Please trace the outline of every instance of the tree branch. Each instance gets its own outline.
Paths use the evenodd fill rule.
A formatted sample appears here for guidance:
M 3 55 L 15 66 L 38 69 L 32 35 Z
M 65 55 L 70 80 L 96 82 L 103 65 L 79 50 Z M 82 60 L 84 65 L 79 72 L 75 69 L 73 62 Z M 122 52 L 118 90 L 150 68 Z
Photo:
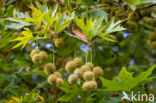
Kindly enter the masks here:
M 73 35 L 66 31 L 63 31 L 70 36 L 78 39 L 82 41 L 87 43 L 88 41 L 80 38 L 74 35 Z
M 16 1 L 17 0 L 13 0 L 9 2 L 4 5 L 5 6 L 9 6 L 11 4 L 15 3 Z
M 155 6 L 156 6 L 156 3 L 152 3 L 154 4 L 145 5 L 144 7 L 140 7 L 135 10 L 140 10 L 149 8 Z

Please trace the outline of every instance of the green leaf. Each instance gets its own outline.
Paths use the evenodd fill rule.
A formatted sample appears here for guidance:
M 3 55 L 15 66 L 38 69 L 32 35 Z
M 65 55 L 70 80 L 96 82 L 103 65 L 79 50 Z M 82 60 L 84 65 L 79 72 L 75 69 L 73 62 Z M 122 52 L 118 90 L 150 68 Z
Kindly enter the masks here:
M 72 93 L 68 93 L 58 99 L 60 101 L 64 102 L 68 102 L 77 95 L 74 94 Z
M 148 3 L 156 3 L 156 1 L 154 0 L 128 0 L 130 1 L 126 1 L 125 4 L 128 4 L 126 5 L 130 6 L 131 9 L 135 11 L 138 5 L 142 5 Z
M 32 25 L 30 23 L 22 20 L 11 18 L 6 18 L 5 20 L 13 21 L 14 23 L 9 24 L 11 25 L 6 25 L 6 28 L 17 29 L 24 28 L 22 27 Z
M 146 81 L 147 83 L 149 79 L 150 79 L 150 80 L 155 78 L 155 77 L 153 78 L 149 77 L 151 78 L 147 78 L 151 75 L 152 71 L 156 68 L 156 65 L 154 65 L 145 72 L 143 72 L 139 75 L 137 77 L 133 77 L 132 74 L 134 73 L 129 73 L 124 66 L 119 74 L 119 76 L 117 76 L 118 80 L 119 81 L 115 80 L 108 80 L 102 77 L 100 78 L 104 87 L 106 87 L 106 90 L 111 91 L 129 91 L 134 87 L 141 83 Z
M 120 24 L 124 21 L 120 21 L 120 20 L 114 23 L 114 18 L 112 18 L 109 22 L 108 21 L 104 27 L 103 33 L 105 34 L 109 34 L 114 32 L 121 31 L 125 30 L 126 29 L 120 26 Z
M 57 34 L 61 32 L 63 30 L 68 26 L 69 26 L 70 23 L 72 18 L 74 17 L 74 12 L 72 13 L 68 16 L 67 17 L 66 13 L 60 14 L 58 14 L 56 18 L 54 30 L 55 30 L 55 34 Z
M 26 31 L 22 31 L 23 37 L 17 37 L 16 39 L 12 40 L 12 42 L 17 41 L 18 41 L 20 42 L 16 44 L 12 49 L 16 48 L 20 46 L 22 46 L 22 50 L 24 48 L 29 41 L 30 40 L 34 39 L 33 38 L 32 32 L 30 30 L 26 29 L 24 30 Z
M 71 10 L 72 8 L 72 4 L 71 6 L 72 0 L 64 0 L 64 2 L 68 10 Z

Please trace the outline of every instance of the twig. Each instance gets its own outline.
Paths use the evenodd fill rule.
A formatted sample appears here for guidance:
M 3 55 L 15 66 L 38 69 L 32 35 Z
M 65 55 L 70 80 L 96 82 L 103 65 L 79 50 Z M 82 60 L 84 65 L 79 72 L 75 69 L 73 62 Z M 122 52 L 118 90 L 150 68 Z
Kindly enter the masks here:
M 135 10 L 140 10 L 149 8 L 153 6 L 156 6 L 156 3 L 152 3 L 154 4 L 145 5 L 144 7 L 140 7 Z
M 66 31 L 63 31 L 66 33 L 70 36 L 78 39 L 82 41 L 87 43 L 88 41 L 80 38 L 74 35 L 73 35 Z
M 5 6 L 7 6 L 16 2 L 16 0 L 13 0 L 4 5 Z

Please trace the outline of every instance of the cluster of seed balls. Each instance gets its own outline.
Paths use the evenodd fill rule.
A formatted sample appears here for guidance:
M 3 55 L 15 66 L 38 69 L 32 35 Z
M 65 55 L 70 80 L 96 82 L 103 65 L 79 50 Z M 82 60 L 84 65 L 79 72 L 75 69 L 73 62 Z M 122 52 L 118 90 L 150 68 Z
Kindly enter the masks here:
M 56 84 L 57 88 L 58 87 L 64 84 L 64 79 L 63 81 L 61 73 L 57 72 L 56 71 L 56 67 L 54 63 L 46 63 L 44 66 L 44 70 L 45 74 L 49 75 L 47 79 L 48 83 L 51 84 Z M 42 51 L 39 50 L 39 49 L 35 49 L 31 51 L 30 55 L 32 59 L 33 63 L 37 64 L 41 64 L 46 62 L 48 58 L 48 54 L 46 52 Z
M 97 88 L 97 84 L 96 80 L 98 77 L 103 75 L 103 69 L 99 66 L 94 67 L 94 64 L 91 62 L 87 62 L 87 63 L 83 65 L 83 63 L 81 59 L 79 58 L 75 58 L 74 60 L 67 62 L 65 66 L 65 70 L 68 72 L 69 72 L 73 73 L 68 77 L 68 82 L 69 84 L 73 84 L 73 83 L 77 82 L 78 78 L 82 78 L 84 81 L 82 85 L 82 89 L 85 91 L 89 91 L 93 90 Z
M 31 51 L 30 55 L 32 59 L 33 63 L 37 64 L 41 64 L 45 62 L 45 60 L 46 62 L 48 58 L 48 54 L 44 51 L 40 51 L 39 49 L 35 49 Z

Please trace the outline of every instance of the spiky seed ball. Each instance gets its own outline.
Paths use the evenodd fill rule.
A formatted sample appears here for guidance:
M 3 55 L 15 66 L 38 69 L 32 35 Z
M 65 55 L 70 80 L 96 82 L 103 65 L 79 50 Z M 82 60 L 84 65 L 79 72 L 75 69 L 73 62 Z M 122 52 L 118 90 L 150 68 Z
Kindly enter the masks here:
M 35 31 L 39 31 L 43 29 L 44 28 L 40 25 L 35 25 L 34 30 Z
M 127 21 L 127 23 L 126 24 L 129 30 L 136 31 L 138 27 L 136 22 L 131 21 Z
M 149 35 L 149 38 L 151 42 L 154 41 L 156 41 L 156 32 L 153 32 L 153 33 Z
M 103 69 L 100 67 L 98 66 L 93 68 L 93 72 L 95 75 L 95 77 L 98 77 L 103 75 Z
M 37 64 L 41 64 L 43 61 L 42 62 L 42 58 L 39 54 L 35 54 L 32 58 L 33 63 Z
M 69 76 L 68 79 L 68 83 L 71 84 L 75 83 L 76 82 L 78 78 L 77 75 L 73 74 Z
M 143 20 L 143 22 L 148 24 L 152 24 L 152 18 L 150 17 L 144 17 Z
M 80 77 L 82 73 L 81 74 L 81 70 L 82 69 L 78 68 L 74 70 L 74 74 L 78 76 L 76 77 Z
M 56 67 L 54 63 L 47 63 L 44 67 L 44 72 L 48 75 L 52 73 L 56 70 Z
M 153 41 L 151 44 L 152 49 L 156 49 L 156 41 Z
M 31 58 L 36 54 L 37 54 L 41 51 L 38 49 L 33 49 L 30 54 Z
M 94 80 L 95 77 L 93 72 L 89 71 L 87 71 L 83 73 L 83 78 L 85 81 L 89 81 Z
M 101 0 L 101 3 L 104 4 L 109 4 L 111 2 L 108 0 Z
M 19 33 L 17 32 L 15 32 L 11 35 L 16 36 L 18 36 Z
M 91 71 L 91 68 L 88 67 L 90 66 L 84 65 L 80 68 L 83 76 L 83 73 L 87 71 Z
M 85 65 L 89 66 L 92 70 L 94 68 L 94 64 L 91 62 L 87 62 Z
M 139 18 L 139 16 L 137 12 L 131 11 L 128 15 L 128 20 L 133 21 Z
M 56 86 L 59 87 L 63 85 L 64 84 L 64 80 L 61 78 L 57 78 L 56 81 Z
M 140 15 L 144 17 L 145 16 L 149 16 L 151 12 L 151 10 L 150 9 L 146 9 L 144 10 L 140 10 Z
M 78 58 L 75 58 L 73 62 L 74 62 L 75 67 L 80 67 L 82 64 L 82 59 L 77 57 Z
M 92 89 L 96 89 L 97 88 L 97 84 L 96 81 L 89 81 L 90 84 Z
M 49 75 L 49 76 L 47 80 L 48 83 L 51 84 L 55 84 L 56 82 L 57 76 L 53 74 Z
M 63 46 L 64 42 L 65 41 L 61 38 L 55 38 L 54 41 L 55 46 L 59 48 L 59 47 Z
M 60 72 L 54 72 L 53 74 L 57 76 L 58 78 L 62 78 L 62 76 Z
M 82 89 L 85 91 L 91 91 L 92 88 L 89 81 L 85 82 L 84 82 L 82 86 Z
M 48 56 L 46 52 L 44 51 L 40 51 L 39 54 L 42 58 L 42 61 L 46 61 L 48 58 Z
M 70 62 L 67 62 L 65 66 L 65 70 L 68 72 L 72 72 L 75 68 L 74 62 L 72 61 L 68 61 Z

